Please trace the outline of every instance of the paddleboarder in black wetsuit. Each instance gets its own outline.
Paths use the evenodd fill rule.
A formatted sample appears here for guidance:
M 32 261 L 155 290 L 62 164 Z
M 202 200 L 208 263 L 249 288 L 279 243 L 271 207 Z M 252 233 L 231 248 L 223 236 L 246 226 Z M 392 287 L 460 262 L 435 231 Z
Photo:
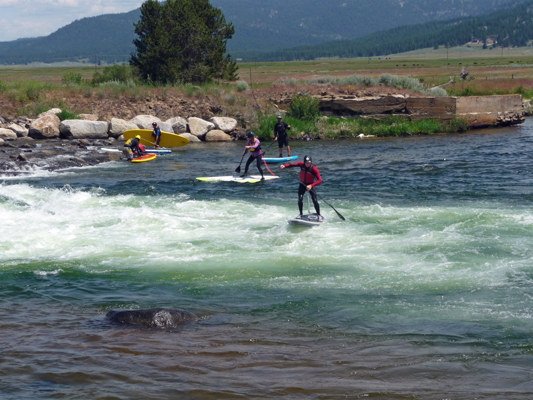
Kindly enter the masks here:
M 245 168 L 245 173 L 240 177 L 244 177 L 247 175 L 250 164 L 256 159 L 258 169 L 261 175 L 261 180 L 265 180 L 264 179 L 263 171 L 261 167 L 262 154 L 261 145 L 259 139 L 255 138 L 255 134 L 252 132 L 248 132 L 247 136 L 248 140 L 243 154 L 243 158 L 248 150 L 252 153 L 251 154 L 246 163 Z
M 303 197 L 306 191 L 309 191 L 317 215 L 320 215 L 320 206 L 318 202 L 316 187 L 322 183 L 322 179 L 316 165 L 313 165 L 311 157 L 306 155 L 303 162 L 291 163 L 279 166 L 281 169 L 295 167 L 300 167 L 300 173 L 299 177 L 300 181 L 298 192 L 298 205 L 300 213 L 300 218 L 303 214 Z
M 282 152 L 283 146 L 285 145 L 287 149 L 288 155 L 290 158 L 291 154 L 287 131 L 291 129 L 290 125 L 282 121 L 282 116 L 278 114 L 277 118 L 278 122 L 274 128 L 274 140 L 278 142 L 279 151 L 280 155 L 280 158 L 283 157 Z

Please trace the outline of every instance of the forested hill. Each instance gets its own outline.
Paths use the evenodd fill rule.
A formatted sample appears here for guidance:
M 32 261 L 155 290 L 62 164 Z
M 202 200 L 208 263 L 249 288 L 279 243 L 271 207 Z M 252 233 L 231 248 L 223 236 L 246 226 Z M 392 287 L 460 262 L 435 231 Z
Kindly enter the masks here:
M 224 11 L 227 21 L 232 21 L 237 29 L 234 38 L 228 42 L 228 49 L 233 56 L 240 57 L 242 50 L 257 50 L 264 51 L 284 49 L 302 45 L 311 45 L 338 40 L 359 38 L 376 32 L 402 26 L 422 23 L 438 20 L 442 21 L 460 17 L 475 16 L 485 14 L 495 9 L 523 3 L 528 0 L 345 0 L 211 0 L 212 4 Z
M 239 58 L 248 50 L 279 50 L 304 45 L 313 45 L 334 40 L 353 39 L 386 29 L 412 24 L 459 17 L 480 15 L 498 8 L 523 3 L 527 0 L 318 0 L 211 0 L 212 4 L 223 11 L 227 21 L 233 22 L 236 32 L 227 47 L 232 56 Z M 129 60 L 130 54 L 134 49 L 132 42 L 135 36 L 133 24 L 138 21 L 141 10 L 137 9 L 130 12 L 121 14 L 111 14 L 77 20 L 44 37 L 6 42 L 0 42 L 0 64 L 23 64 L 32 62 L 87 61 L 121 62 Z
M 140 15 L 140 8 L 127 13 L 102 15 L 97 17 L 83 18 L 65 26 L 48 36 L 30 39 L 21 39 L 9 42 L 0 42 L 0 64 L 24 64 L 32 62 L 44 62 L 48 63 L 66 61 L 94 60 L 110 62 L 128 61 L 130 53 L 134 50 L 133 41 L 135 37 L 133 22 L 138 22 Z
M 321 57 L 342 57 L 349 58 L 387 55 L 420 49 L 442 46 L 452 47 L 466 44 L 473 41 L 478 41 L 486 47 L 488 42 L 500 47 L 519 46 L 526 46 L 533 38 L 533 0 L 509 8 L 492 12 L 483 16 L 459 18 L 448 21 L 432 22 L 401 27 L 379 32 L 359 39 L 333 41 L 314 46 L 304 46 L 273 52 L 255 52 L 243 53 L 239 56 L 245 61 L 309 60 Z

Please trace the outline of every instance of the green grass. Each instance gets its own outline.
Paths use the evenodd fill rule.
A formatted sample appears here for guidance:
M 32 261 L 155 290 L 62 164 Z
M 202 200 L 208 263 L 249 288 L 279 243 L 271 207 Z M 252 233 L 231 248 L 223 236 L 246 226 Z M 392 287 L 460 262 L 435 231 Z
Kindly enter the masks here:
M 460 120 L 454 120 L 448 123 L 435 120 L 428 120 L 412 121 L 401 117 L 391 116 L 384 119 L 362 118 L 354 118 L 348 119 L 332 117 L 323 117 L 318 122 L 306 121 L 288 117 L 283 119 L 293 128 L 289 131 L 289 138 L 293 140 L 301 138 L 302 133 L 305 133 L 312 137 L 322 135 L 327 138 L 354 138 L 361 134 L 379 137 L 395 137 L 405 135 L 424 135 L 442 133 L 463 132 L 467 130 L 467 122 Z M 261 140 L 273 140 L 273 127 L 277 121 L 275 116 L 266 117 L 260 118 L 260 124 L 254 131 Z

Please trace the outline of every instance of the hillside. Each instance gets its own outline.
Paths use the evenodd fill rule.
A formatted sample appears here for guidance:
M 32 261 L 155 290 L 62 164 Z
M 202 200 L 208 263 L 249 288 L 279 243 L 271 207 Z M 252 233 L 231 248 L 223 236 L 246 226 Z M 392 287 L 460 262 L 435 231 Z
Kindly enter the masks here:
M 234 22 L 236 30 L 234 37 L 228 43 L 228 51 L 236 58 L 245 57 L 247 49 L 265 51 L 291 48 L 304 45 L 313 45 L 334 40 L 352 39 L 390 28 L 431 21 L 439 21 L 464 16 L 476 16 L 506 6 L 524 3 L 525 0 L 377 0 L 371 2 L 364 0 L 293 0 L 289 1 L 275 0 L 212 0 L 212 4 L 222 9 L 228 21 Z M 0 42 L 0 64 L 23 64 L 33 62 L 52 62 L 85 60 L 89 62 L 102 61 L 110 63 L 128 60 L 133 47 L 134 30 L 133 23 L 138 21 L 140 11 L 137 9 L 127 13 L 106 15 L 78 20 L 45 37 L 18 40 L 10 42 Z
M 448 21 L 436 21 L 427 23 L 401 27 L 379 32 L 359 39 L 333 41 L 314 46 L 303 46 L 279 51 L 256 53 L 242 53 L 243 61 L 284 61 L 297 59 L 308 60 L 323 57 L 343 57 L 347 58 L 379 56 L 404 52 L 426 48 L 442 46 L 452 47 L 472 42 L 477 42 L 487 47 L 488 42 L 502 47 L 517 46 L 526 46 L 533 38 L 533 0 L 509 8 L 492 12 L 482 16 L 461 18 Z

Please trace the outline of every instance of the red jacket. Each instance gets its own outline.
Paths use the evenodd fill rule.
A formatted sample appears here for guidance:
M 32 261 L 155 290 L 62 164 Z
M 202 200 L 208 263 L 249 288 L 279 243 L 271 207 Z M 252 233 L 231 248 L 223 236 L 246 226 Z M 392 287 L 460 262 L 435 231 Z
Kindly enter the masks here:
M 287 168 L 299 166 L 301 170 L 300 173 L 300 181 L 307 185 L 311 184 L 312 187 L 318 186 L 323 182 L 318 169 L 313 163 L 309 169 L 306 168 L 304 162 L 298 162 L 296 163 L 288 163 L 283 166 Z

